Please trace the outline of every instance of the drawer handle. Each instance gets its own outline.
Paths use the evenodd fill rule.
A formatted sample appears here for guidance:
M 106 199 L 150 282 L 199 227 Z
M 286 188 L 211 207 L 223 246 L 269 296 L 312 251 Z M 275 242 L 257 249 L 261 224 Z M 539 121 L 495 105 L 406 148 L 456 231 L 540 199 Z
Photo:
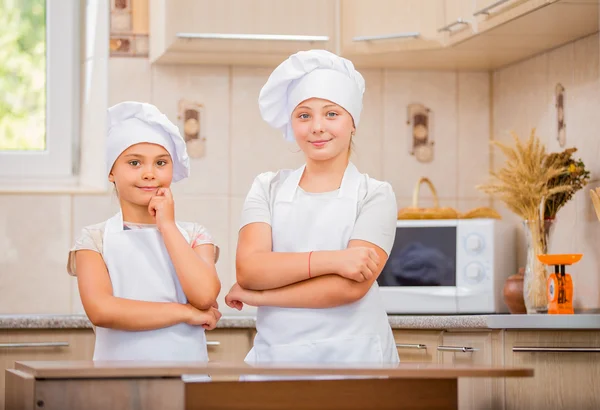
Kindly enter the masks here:
M 471 347 L 465 347 L 467 346 L 462 347 L 458 346 L 438 346 L 437 350 L 440 351 L 462 352 L 467 353 L 471 353 L 479 350 L 479 349 Z
M 460 18 L 455 21 L 439 29 L 438 28 L 438 32 L 448 31 L 452 31 L 450 29 L 455 26 L 458 25 L 469 25 L 469 23 L 465 21 L 461 18 Z
M 220 346 L 220 342 L 218 341 L 207 341 L 207 346 Z
M 514 352 L 585 352 L 600 353 L 600 348 L 596 347 L 513 347 L 512 350 Z
M 352 38 L 352 41 L 356 42 L 371 41 L 383 40 L 394 39 L 416 38 L 420 36 L 420 32 L 403 32 L 405 33 L 391 34 L 387 35 L 365 36 L 360 36 Z
M 0 343 L 0 348 L 17 348 L 38 347 L 62 347 L 69 346 L 69 342 L 35 342 L 31 343 Z
M 473 14 L 473 16 L 477 16 L 482 14 L 489 15 L 489 11 L 492 9 L 497 7 L 509 1 L 510 0 L 499 0 L 494 3 L 484 8 L 477 11 Z
M 421 349 L 419 350 L 425 349 L 426 351 L 427 347 L 425 344 L 410 344 L 396 343 L 396 347 L 398 348 L 415 349 Z
M 175 37 L 182 39 L 188 39 L 227 40 L 265 41 L 279 41 L 302 42 L 325 42 L 329 41 L 329 36 L 319 36 L 297 35 L 283 35 L 261 34 L 236 34 L 214 33 L 177 33 Z

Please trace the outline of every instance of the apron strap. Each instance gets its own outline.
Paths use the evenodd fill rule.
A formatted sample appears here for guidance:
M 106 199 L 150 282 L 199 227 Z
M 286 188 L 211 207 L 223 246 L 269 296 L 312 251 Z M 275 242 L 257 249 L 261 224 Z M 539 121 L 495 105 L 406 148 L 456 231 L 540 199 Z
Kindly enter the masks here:
M 361 174 L 353 163 L 349 162 L 344 174 L 338 194 L 338 197 L 347 197 L 357 199 L 358 197 L 358 190 L 360 183 Z M 276 197 L 276 202 L 292 202 L 306 166 L 306 163 L 299 168 L 293 171 L 284 181 Z
M 114 233 L 123 231 L 123 224 L 124 226 L 122 212 L 120 211 L 109 219 L 107 221 L 105 227 L 105 231 L 104 238 L 106 238 L 106 234 Z M 189 243 L 191 238 L 187 231 L 182 228 L 180 224 L 176 222 L 178 229 L 187 241 Z

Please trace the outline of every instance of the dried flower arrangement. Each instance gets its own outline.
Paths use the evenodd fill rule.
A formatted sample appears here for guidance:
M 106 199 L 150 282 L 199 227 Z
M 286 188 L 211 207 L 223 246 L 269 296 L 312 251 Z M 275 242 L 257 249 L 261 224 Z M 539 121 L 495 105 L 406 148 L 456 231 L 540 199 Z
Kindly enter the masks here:
M 500 171 L 491 173 L 492 181 L 476 187 L 482 191 L 488 193 L 504 202 L 508 208 L 522 219 L 527 230 L 528 244 L 527 265 L 525 270 L 524 291 L 524 298 L 528 313 L 546 309 L 547 304 L 546 281 L 546 268 L 537 259 L 537 255 L 547 252 L 549 228 L 559 209 L 569 201 L 575 192 L 584 186 L 589 178 L 589 173 L 585 169 L 583 162 L 572 160 L 572 154 L 577 150 L 569 148 L 562 153 L 547 154 L 545 146 L 540 142 L 533 128 L 527 141 L 523 143 L 516 134 L 512 133 L 515 144 L 511 147 L 497 141 L 492 141 L 508 159 Z
M 590 172 L 586 170 L 585 165 L 581 159 L 576 160 L 572 158 L 573 154 L 577 151 L 577 148 L 569 148 L 561 152 L 548 155 L 544 163 L 547 168 L 549 163 L 555 164 L 564 169 L 563 173 L 551 179 L 548 183 L 548 187 L 552 188 L 560 186 L 568 186 L 572 189 L 565 191 L 556 193 L 545 199 L 544 219 L 555 219 L 557 212 L 572 198 L 575 193 L 583 188 L 588 182 L 590 178 Z
M 492 195 L 504 202 L 509 209 L 524 220 L 541 220 L 541 206 L 543 201 L 553 195 L 570 191 L 572 187 L 557 183 L 551 187 L 551 181 L 556 181 L 566 171 L 566 167 L 557 160 L 548 160 L 545 147 L 536 135 L 534 128 L 524 144 L 516 134 L 511 133 L 516 146 L 511 147 L 498 141 L 492 141 L 493 145 L 498 147 L 507 158 L 505 165 L 497 172 L 491 172 L 492 182 L 477 186 L 477 189 Z

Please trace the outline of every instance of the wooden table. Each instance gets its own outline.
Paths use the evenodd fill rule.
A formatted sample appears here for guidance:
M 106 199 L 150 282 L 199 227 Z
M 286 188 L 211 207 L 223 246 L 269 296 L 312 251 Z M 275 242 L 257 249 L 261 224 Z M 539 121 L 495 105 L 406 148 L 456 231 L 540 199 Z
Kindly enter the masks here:
M 15 362 L 15 369 L 6 369 L 6 410 L 32 410 L 107 409 L 111 410 L 132 409 L 167 410 L 200 409 L 206 410 L 227 409 L 279 410 L 312 409 L 344 410 L 363 409 L 457 409 L 457 386 L 459 377 L 533 377 L 533 370 L 525 368 L 482 367 L 429 364 L 402 364 L 391 366 L 372 366 L 344 365 L 323 367 L 290 365 L 251 367 L 244 363 L 195 363 L 57 361 L 53 362 Z M 275 376 L 337 376 L 330 380 L 238 381 L 239 376 L 248 374 Z M 189 382 L 182 380 L 182 374 L 210 374 L 212 382 Z

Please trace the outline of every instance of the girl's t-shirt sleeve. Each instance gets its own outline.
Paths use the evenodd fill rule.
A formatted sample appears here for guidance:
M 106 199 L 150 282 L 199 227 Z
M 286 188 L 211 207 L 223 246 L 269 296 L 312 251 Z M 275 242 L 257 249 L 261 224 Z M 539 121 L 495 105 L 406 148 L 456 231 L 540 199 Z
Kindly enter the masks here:
M 240 229 L 248 224 L 258 222 L 263 222 L 270 225 L 271 223 L 270 194 L 272 182 L 275 175 L 273 172 L 267 172 L 259 175 L 255 178 L 245 200 L 242 211 Z
M 102 242 L 104 225 L 101 224 L 83 228 L 79 236 L 76 240 L 72 248 L 70 249 L 68 257 L 67 270 L 68 274 L 72 276 L 76 276 L 76 268 L 75 255 L 78 250 L 90 250 L 102 254 Z
M 207 229 L 202 225 L 194 223 L 191 232 L 188 231 L 190 238 L 190 244 L 193 249 L 201 245 L 211 244 L 214 245 L 215 251 L 215 263 L 218 261 L 220 253 L 220 249 Z
M 390 184 L 386 182 L 378 181 L 371 179 L 368 184 L 367 194 L 359 211 L 352 235 L 351 239 L 367 241 L 376 245 L 385 251 L 388 256 L 390 253 L 395 239 L 397 220 L 397 204 L 394 192 Z

